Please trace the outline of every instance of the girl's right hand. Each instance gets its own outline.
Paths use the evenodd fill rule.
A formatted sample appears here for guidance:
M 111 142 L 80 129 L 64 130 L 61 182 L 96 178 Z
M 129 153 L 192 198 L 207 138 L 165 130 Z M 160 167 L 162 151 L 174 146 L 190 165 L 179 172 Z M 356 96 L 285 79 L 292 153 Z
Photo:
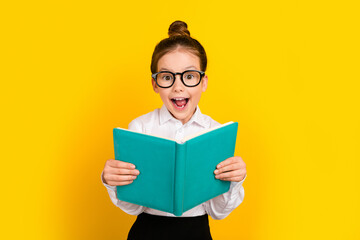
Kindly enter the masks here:
M 103 179 L 105 183 L 111 186 L 118 186 L 131 184 L 133 181 L 140 173 L 135 167 L 134 165 L 130 163 L 111 159 L 106 161 L 105 166 L 103 170 Z

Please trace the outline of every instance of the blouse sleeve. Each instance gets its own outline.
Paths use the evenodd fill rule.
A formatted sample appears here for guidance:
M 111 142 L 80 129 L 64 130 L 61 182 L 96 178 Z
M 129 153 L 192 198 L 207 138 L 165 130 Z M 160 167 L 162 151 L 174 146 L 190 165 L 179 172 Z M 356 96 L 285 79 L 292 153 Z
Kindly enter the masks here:
M 103 171 L 101 174 L 101 180 L 103 184 L 106 188 L 113 204 L 121 209 L 125 212 L 131 215 L 138 215 L 144 211 L 145 207 L 135 204 L 119 200 L 117 197 L 116 186 L 111 186 L 105 183 L 104 179 L 103 178 Z M 138 132 L 142 132 L 142 128 L 140 123 L 135 120 L 133 120 L 129 125 L 128 129 L 134 131 Z
M 204 207 L 206 212 L 214 219 L 223 219 L 229 215 L 233 210 L 241 204 L 244 198 L 245 192 L 244 194 L 244 189 L 242 185 L 246 177 L 246 175 L 243 180 L 239 182 L 231 182 L 229 191 L 203 203 L 203 207 Z M 211 118 L 211 123 L 210 127 L 222 125 Z
M 203 203 L 206 212 L 214 219 L 223 219 L 229 215 L 233 210 L 241 204 L 244 198 L 244 189 L 242 185 L 246 177 L 245 175 L 245 177 L 242 181 L 238 182 L 231 182 L 229 191 L 225 193 Z

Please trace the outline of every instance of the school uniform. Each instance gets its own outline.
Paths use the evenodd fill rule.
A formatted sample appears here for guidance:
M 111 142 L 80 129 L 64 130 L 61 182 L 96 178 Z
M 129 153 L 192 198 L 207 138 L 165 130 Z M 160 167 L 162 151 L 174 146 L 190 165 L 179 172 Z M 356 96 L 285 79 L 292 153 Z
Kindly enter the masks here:
M 243 200 L 244 196 L 244 189 L 242 185 L 245 178 L 240 182 L 231 182 L 229 191 L 205 202 L 183 213 L 182 217 L 177 217 L 173 214 L 122 201 L 116 198 L 116 187 L 108 185 L 103 181 L 103 172 L 101 178 L 104 185 L 107 189 L 112 202 L 126 213 L 138 216 L 129 233 L 129 239 L 211 239 L 208 221 L 208 214 L 214 219 L 222 219 L 229 215 Z M 164 104 L 162 107 L 139 117 L 130 122 L 128 129 L 133 131 L 179 140 L 187 136 L 209 128 L 222 125 L 206 115 L 202 114 L 198 106 L 193 116 L 185 125 L 179 120 L 175 119 L 167 109 Z M 143 231 L 144 236 L 137 236 Z

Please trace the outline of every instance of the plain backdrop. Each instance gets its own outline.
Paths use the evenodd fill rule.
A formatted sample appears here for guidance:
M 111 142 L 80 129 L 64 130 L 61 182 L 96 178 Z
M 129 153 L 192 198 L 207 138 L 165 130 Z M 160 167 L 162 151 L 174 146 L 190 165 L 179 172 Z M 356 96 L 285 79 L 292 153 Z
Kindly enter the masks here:
M 236 120 L 239 124 L 236 154 L 244 159 L 247 165 L 248 176 L 244 183 L 245 201 L 224 220 L 209 220 L 214 239 L 284 240 L 293 239 L 360 239 L 358 230 L 360 209 L 359 178 L 359 39 L 358 35 L 359 9 L 355 1 L 208 1 L 34 1 L 1 2 L 0 10 L 1 145 L 1 239 L 124 239 L 135 218 L 126 214 L 112 204 L 105 188 L 101 183 L 100 176 L 106 160 L 113 158 L 112 127 L 127 127 L 132 119 L 162 106 L 160 98 L 151 88 L 150 60 L 155 45 L 166 36 L 169 25 L 176 20 L 184 20 L 188 25 L 191 35 L 202 43 L 207 52 L 209 85 L 199 104 L 201 111 L 221 123 Z

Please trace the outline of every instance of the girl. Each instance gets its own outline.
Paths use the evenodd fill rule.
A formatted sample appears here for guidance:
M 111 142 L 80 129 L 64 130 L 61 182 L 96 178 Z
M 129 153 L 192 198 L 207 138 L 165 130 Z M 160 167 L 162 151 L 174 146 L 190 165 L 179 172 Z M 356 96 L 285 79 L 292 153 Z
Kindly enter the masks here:
M 191 38 L 185 22 L 175 21 L 169 26 L 169 38 L 163 39 L 155 48 L 152 58 L 151 66 L 152 76 L 152 86 L 154 91 L 159 94 L 164 104 L 161 108 L 141 116 L 130 122 L 128 129 L 135 131 L 179 140 L 188 135 L 220 125 L 210 117 L 201 113 L 198 105 L 201 95 L 207 88 L 208 78 L 205 72 L 207 64 L 207 59 L 205 51 L 201 44 L 195 39 Z M 232 157 L 221 162 L 214 172 L 216 178 L 225 181 L 231 181 L 229 191 L 203 203 L 187 211 L 180 217 L 176 217 L 172 214 L 134 204 L 118 200 L 116 196 L 116 186 L 131 184 L 141 173 L 130 163 L 117 160 L 107 160 L 101 177 L 113 203 L 127 213 L 138 217 L 129 232 L 128 239 L 212 239 L 208 222 L 208 214 L 214 219 L 223 219 L 243 201 L 244 191 L 242 184 L 246 175 L 246 167 L 241 157 Z

